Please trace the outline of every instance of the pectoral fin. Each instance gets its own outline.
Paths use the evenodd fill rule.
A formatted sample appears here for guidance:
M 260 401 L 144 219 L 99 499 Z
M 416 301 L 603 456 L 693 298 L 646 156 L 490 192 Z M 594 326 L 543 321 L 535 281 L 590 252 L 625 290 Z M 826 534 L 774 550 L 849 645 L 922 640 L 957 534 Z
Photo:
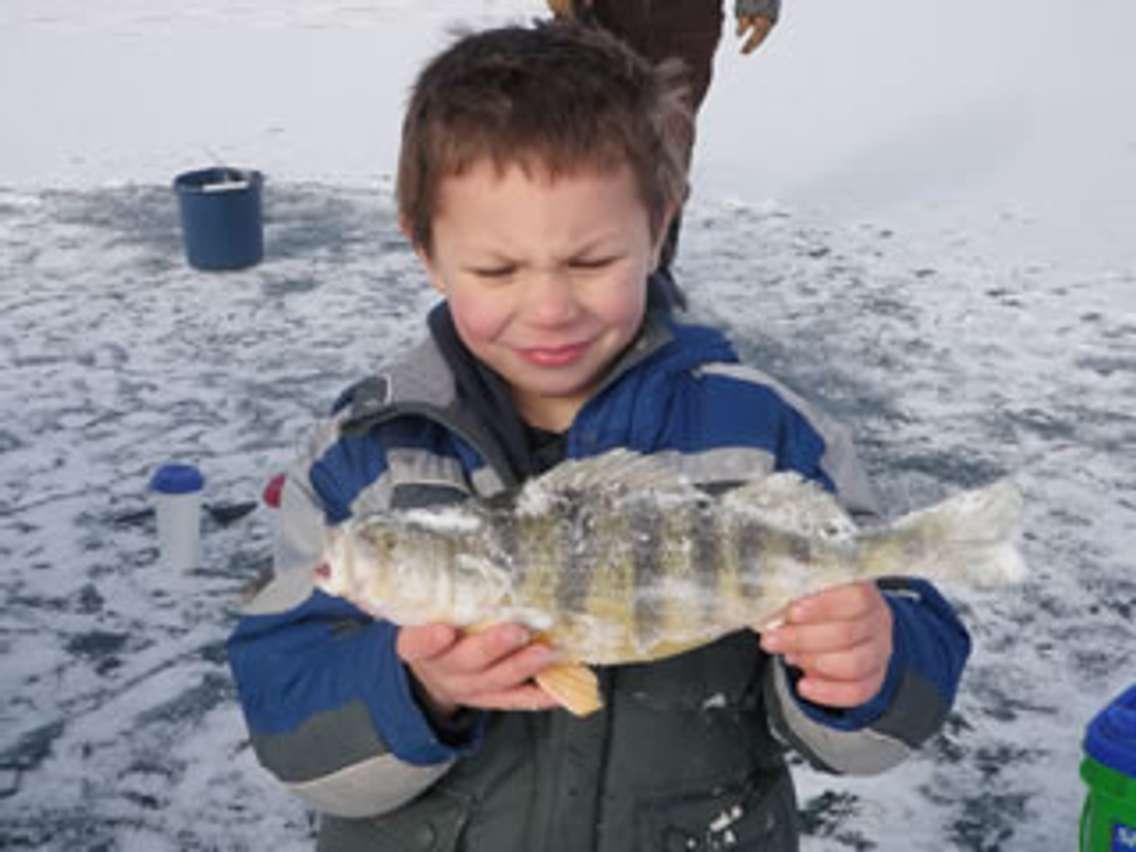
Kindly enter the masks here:
M 584 717 L 602 708 L 603 702 L 599 694 L 598 678 L 592 670 L 580 664 L 558 664 L 545 669 L 534 678 L 538 685 L 557 700 L 574 715 Z

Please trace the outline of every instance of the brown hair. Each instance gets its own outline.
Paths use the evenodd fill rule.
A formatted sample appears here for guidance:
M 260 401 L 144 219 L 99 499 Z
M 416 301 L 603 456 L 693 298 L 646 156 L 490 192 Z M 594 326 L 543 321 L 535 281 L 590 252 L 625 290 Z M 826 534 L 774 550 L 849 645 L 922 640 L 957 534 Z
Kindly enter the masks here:
M 652 236 L 657 237 L 669 207 L 682 203 L 686 192 L 688 156 L 693 133 L 682 64 L 674 59 L 653 67 L 616 38 L 600 30 L 572 23 L 554 22 L 525 27 L 512 26 L 465 35 L 431 61 L 417 78 L 404 119 L 397 183 L 400 220 L 413 241 L 429 255 L 440 182 L 487 158 L 502 172 L 509 164 L 544 172 L 552 179 L 584 169 L 613 170 L 626 163 L 632 170 L 649 217 Z

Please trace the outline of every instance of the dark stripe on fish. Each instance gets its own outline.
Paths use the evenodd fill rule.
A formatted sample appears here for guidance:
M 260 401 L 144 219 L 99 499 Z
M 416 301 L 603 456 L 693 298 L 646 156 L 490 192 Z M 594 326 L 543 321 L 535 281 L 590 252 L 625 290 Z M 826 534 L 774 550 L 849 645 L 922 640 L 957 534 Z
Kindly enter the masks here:
M 696 506 L 693 514 L 691 534 L 692 553 L 691 558 L 693 562 L 691 569 L 697 588 L 704 593 L 700 595 L 701 601 L 701 619 L 705 622 L 710 623 L 719 605 L 717 591 L 720 587 L 722 573 L 726 566 L 725 554 L 721 538 L 722 532 L 716 518 L 713 504 L 707 503 Z
M 586 522 L 590 513 L 584 510 L 581 499 L 573 491 L 565 491 L 559 498 L 555 507 L 550 508 L 550 512 L 559 520 L 557 531 L 561 537 L 559 548 L 564 555 L 564 569 L 558 574 L 555 598 L 561 613 L 579 614 L 585 610 L 591 574 L 593 569 L 591 539 Z
M 520 545 L 520 537 L 514 501 L 511 496 L 508 501 L 501 501 L 491 510 L 489 527 L 492 538 L 492 549 L 491 558 L 493 562 L 506 568 L 513 580 L 514 589 L 519 590 L 523 589 L 529 566 L 529 559 L 521 558 Z
M 756 599 L 760 591 L 760 580 L 763 574 L 764 555 L 769 544 L 767 531 L 757 524 L 743 521 L 737 525 L 734 545 L 738 568 L 739 591 L 745 600 Z
M 634 603 L 635 634 L 644 642 L 654 641 L 663 629 L 665 616 L 661 595 L 642 593 L 651 590 L 659 590 L 662 585 L 662 556 L 664 519 L 660 510 L 652 499 L 634 500 L 629 507 L 632 542 Z
M 720 498 L 725 494 L 742 486 L 753 481 L 751 480 L 738 479 L 740 480 L 720 480 L 696 484 L 698 490 L 713 498 Z
M 813 545 L 808 537 L 801 535 L 790 535 L 787 542 L 789 551 L 795 560 L 801 563 L 806 564 L 811 563 L 816 557 L 813 551 Z

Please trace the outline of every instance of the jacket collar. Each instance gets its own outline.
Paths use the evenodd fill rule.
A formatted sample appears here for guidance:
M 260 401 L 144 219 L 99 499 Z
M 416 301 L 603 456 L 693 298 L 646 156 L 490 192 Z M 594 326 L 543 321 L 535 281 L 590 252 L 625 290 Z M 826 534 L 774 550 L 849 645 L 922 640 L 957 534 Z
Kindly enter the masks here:
M 445 302 L 436 306 L 427 317 L 431 335 L 384 372 L 355 384 L 337 406 L 351 406 L 340 427 L 343 433 L 358 434 L 397 417 L 410 414 L 426 417 L 455 432 L 482 454 L 507 487 L 518 484 L 534 470 L 522 422 L 513 405 L 505 381 L 473 356 L 458 336 Z M 601 393 L 675 339 L 667 313 L 649 309 L 637 337 L 616 360 L 596 393 Z

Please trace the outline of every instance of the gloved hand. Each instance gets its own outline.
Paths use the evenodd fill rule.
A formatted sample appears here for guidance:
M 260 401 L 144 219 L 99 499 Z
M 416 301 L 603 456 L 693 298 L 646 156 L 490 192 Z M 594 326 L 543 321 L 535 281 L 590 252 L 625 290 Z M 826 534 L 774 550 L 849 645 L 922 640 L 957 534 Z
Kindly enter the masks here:
M 578 12 L 590 9 L 592 5 L 592 0 L 547 0 L 547 5 L 554 15 L 559 18 L 566 18 L 571 19 L 575 18 Z
M 774 25 L 774 20 L 764 15 L 738 15 L 737 20 L 736 35 L 740 38 L 749 34 L 740 50 L 743 55 L 748 55 L 758 48 L 766 38 Z M 549 0 L 550 5 L 553 5 L 553 0 Z

